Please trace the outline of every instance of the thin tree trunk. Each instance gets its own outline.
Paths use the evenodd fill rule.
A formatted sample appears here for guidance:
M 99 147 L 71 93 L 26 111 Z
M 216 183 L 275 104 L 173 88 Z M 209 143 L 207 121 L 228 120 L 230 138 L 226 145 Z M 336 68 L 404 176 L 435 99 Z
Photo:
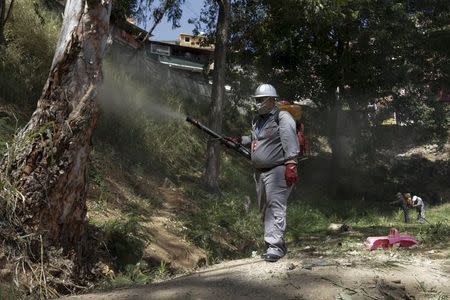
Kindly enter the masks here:
M 109 28 L 109 20 L 111 9 L 111 0 L 67 0 L 62 28 L 48 79 L 36 109 L 27 125 L 17 136 L 11 149 L 3 159 L 1 169 L 2 174 L 24 197 L 10 213 L 22 224 L 25 233 L 40 232 L 50 244 L 63 246 L 68 250 L 78 244 L 85 232 L 87 181 L 87 164 L 91 146 L 91 139 L 98 116 L 98 105 L 96 99 L 96 89 L 102 78 L 101 65 Z
M 8 9 L 8 12 L 7 12 L 3 22 L 4 24 L 5 25 L 9 18 L 10 18 L 12 10 L 14 3 L 15 0 L 11 0 L 10 5 Z
M 230 12 L 230 0 L 218 0 L 219 8 L 219 12 L 215 43 L 214 60 L 214 69 L 212 93 L 212 99 L 209 116 L 209 126 L 215 131 L 220 133 L 222 131 L 223 109 L 223 105 L 225 97 L 225 91 L 224 87 L 225 83 L 226 54 L 228 35 Z M 209 140 L 207 147 L 207 159 L 204 180 L 207 187 L 214 190 L 218 189 L 219 166 L 220 150 L 220 146 L 217 141 Z
M 165 11 L 160 17 L 156 18 L 154 23 L 152 27 L 149 30 L 143 39 L 143 43 L 145 43 L 149 37 L 151 37 L 153 32 L 156 27 L 162 20 L 164 16 Z
M 335 94 L 335 99 L 332 107 L 331 116 L 331 125 L 332 123 L 330 138 L 331 143 L 330 144 L 332 152 L 331 159 L 331 167 L 329 181 L 329 192 L 332 196 L 336 195 L 338 191 L 340 174 L 341 169 L 342 151 L 340 141 L 340 122 L 339 118 L 342 108 L 343 87 L 342 83 L 344 78 L 343 77 L 344 65 L 343 67 L 344 44 L 342 40 L 338 39 L 336 50 L 336 63 L 338 71 L 337 78 L 337 84 Z
M 0 0 L 0 45 L 4 44 L 5 42 L 4 32 L 4 28 L 5 22 L 4 21 L 6 13 L 6 0 Z
M 0 0 L 0 45 L 5 44 L 6 44 L 6 40 L 5 38 L 4 31 L 6 23 L 8 20 L 10 18 L 14 2 L 14 0 L 11 0 L 7 11 L 6 6 L 6 0 Z

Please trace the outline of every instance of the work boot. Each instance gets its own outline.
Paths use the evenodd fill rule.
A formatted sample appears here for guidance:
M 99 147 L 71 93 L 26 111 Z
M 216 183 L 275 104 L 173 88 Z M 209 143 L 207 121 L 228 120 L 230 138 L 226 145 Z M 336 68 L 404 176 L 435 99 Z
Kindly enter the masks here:
M 266 253 L 262 255 L 262 257 L 265 261 L 272 262 L 276 262 L 286 254 L 287 253 L 282 250 L 286 250 L 286 249 L 285 245 L 283 248 L 285 249 L 280 249 L 279 247 L 275 246 L 269 246 L 267 249 Z
M 265 254 L 263 258 L 264 258 L 265 261 L 270 262 L 275 262 L 279 260 L 282 256 L 281 256 L 274 254 Z
M 278 254 L 282 257 L 283 256 L 287 254 L 288 250 L 286 245 L 284 241 L 280 244 L 274 245 L 272 245 L 266 242 L 265 244 L 267 248 L 266 252 L 264 252 L 263 256 L 267 254 L 267 253 Z

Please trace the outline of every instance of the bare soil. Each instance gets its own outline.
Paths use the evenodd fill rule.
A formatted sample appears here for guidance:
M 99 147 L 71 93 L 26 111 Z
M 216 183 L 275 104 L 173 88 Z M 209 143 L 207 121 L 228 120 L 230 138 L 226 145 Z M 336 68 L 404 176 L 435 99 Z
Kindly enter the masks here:
M 450 292 L 450 263 L 448 259 L 429 257 L 437 253 L 422 255 L 400 249 L 369 251 L 362 249 L 358 251 L 350 251 L 334 258 L 315 257 L 314 254 L 301 252 L 274 263 L 268 263 L 257 257 L 225 262 L 165 281 L 142 286 L 103 293 L 87 294 L 63 298 L 68 299 L 112 300 L 117 299 L 448 299 Z
M 108 187 L 108 203 L 98 207 L 98 203 L 90 199 L 88 203 L 90 217 L 100 223 L 123 218 L 127 214 L 138 213 L 146 240 L 146 246 L 144 250 L 143 259 L 157 266 L 163 260 L 170 268 L 184 272 L 190 270 L 206 262 L 206 253 L 184 238 L 183 225 L 176 220 L 176 214 L 185 209 L 191 209 L 189 203 L 183 197 L 179 189 L 166 181 L 162 185 L 158 185 L 155 180 L 148 178 L 135 178 L 134 187 L 130 189 L 130 185 L 125 184 L 126 180 L 121 172 L 115 172 L 114 175 L 110 174 L 105 180 Z M 158 198 L 161 203 L 158 207 L 148 201 L 146 197 Z M 91 195 L 100 193 L 93 186 L 91 190 Z

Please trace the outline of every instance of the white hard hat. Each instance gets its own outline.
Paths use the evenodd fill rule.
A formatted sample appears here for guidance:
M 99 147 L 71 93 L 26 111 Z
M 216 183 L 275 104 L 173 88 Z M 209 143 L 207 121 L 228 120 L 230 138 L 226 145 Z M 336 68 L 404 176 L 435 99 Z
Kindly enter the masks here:
M 252 96 L 255 98 L 264 97 L 272 97 L 277 98 L 278 96 L 278 95 L 275 88 L 272 85 L 268 84 L 263 84 L 259 85 L 255 92 L 256 93 Z

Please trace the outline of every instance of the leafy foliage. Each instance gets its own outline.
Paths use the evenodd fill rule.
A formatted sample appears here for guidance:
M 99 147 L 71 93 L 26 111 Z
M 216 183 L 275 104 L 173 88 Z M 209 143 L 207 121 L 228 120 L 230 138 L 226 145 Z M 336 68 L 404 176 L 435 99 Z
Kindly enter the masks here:
M 111 16 L 111 20 L 116 24 L 124 24 L 127 18 L 135 18 L 143 27 L 147 28 L 150 21 L 157 25 L 164 16 L 167 17 L 167 21 L 172 23 L 173 28 L 181 27 L 179 21 L 182 15 L 182 5 L 186 1 L 184 0 L 114 0 Z
M 188 236 L 194 243 L 207 251 L 209 263 L 228 258 L 233 258 L 247 256 L 253 251 L 258 250 L 262 250 L 263 244 L 261 239 L 262 229 L 259 216 L 259 212 L 255 209 L 250 209 L 244 205 L 245 201 L 240 194 L 228 193 L 224 193 L 221 195 L 211 195 L 192 186 L 186 195 L 195 197 L 189 193 L 194 193 L 200 206 L 198 211 L 188 214 L 182 216 L 188 230 Z
M 361 126 L 369 126 L 367 104 L 380 103 L 391 111 L 396 111 L 399 122 L 429 129 L 428 133 L 442 141 L 446 138 L 449 115 L 449 108 L 436 100 L 442 86 L 448 86 L 449 57 L 442 47 L 449 35 L 448 28 L 444 25 L 449 9 L 441 0 L 427 1 L 419 5 L 409 1 L 322 1 L 318 0 L 258 1 L 233 1 L 229 80 L 234 83 L 233 88 L 243 98 L 247 98 L 257 82 L 270 82 L 276 86 L 282 96 L 289 99 L 311 98 L 323 112 L 332 112 L 335 107 L 349 109 L 359 114 Z M 211 37 L 215 30 L 214 21 L 218 13 L 213 2 L 208 0 L 201 17 L 197 22 L 198 30 L 206 30 Z M 334 140 L 335 115 L 327 122 L 321 123 L 318 129 Z M 346 134 L 341 130 L 338 135 Z M 332 143 L 333 151 L 336 144 Z

